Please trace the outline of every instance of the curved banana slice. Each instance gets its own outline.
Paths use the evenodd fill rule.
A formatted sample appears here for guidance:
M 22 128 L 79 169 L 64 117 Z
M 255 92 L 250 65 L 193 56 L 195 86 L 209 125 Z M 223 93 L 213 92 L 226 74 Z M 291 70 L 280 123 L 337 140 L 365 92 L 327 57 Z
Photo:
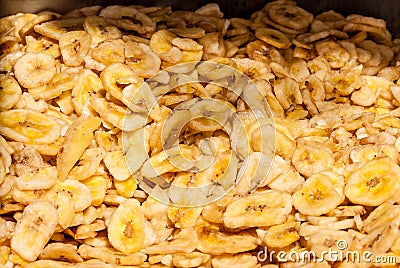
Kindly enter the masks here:
M 81 18 L 69 18 L 67 19 L 62 19 L 51 21 L 45 22 L 34 26 L 34 31 L 52 39 L 59 40 L 63 34 L 64 34 L 70 31 L 75 31 L 82 30 L 82 25 L 85 19 Z
M 274 92 L 276 97 L 284 109 L 288 109 L 291 105 L 296 104 L 302 104 L 303 102 L 301 93 L 299 87 L 299 85 L 294 79 L 286 77 L 285 78 L 281 78 L 275 81 L 274 86 Z
M 71 31 L 66 33 L 61 36 L 59 40 L 59 44 L 63 60 L 65 65 L 74 67 L 81 65 L 84 61 L 85 56 L 86 56 L 90 49 L 91 41 L 91 35 L 84 31 Z
M 199 267 L 202 265 L 200 264 L 208 263 L 211 257 L 210 255 L 201 253 L 199 252 L 193 252 L 189 253 L 178 253 L 174 254 L 172 258 L 172 262 L 175 267 Z
M 96 112 L 100 114 L 101 118 L 105 120 L 113 125 L 118 128 L 125 131 L 131 131 L 136 130 L 146 125 L 147 119 L 147 113 L 129 113 L 128 114 L 129 110 L 112 102 L 107 101 L 103 98 L 91 98 L 90 102 Z
M 269 228 L 267 232 L 262 239 L 264 244 L 265 244 L 269 247 L 278 248 L 283 248 L 290 245 L 300 239 L 300 237 L 298 233 L 298 231 L 300 227 L 300 223 L 298 222 L 287 222 L 282 224 L 271 226 L 273 227 Z
M 361 145 L 352 149 L 350 153 L 350 157 L 353 162 L 367 162 L 374 159 L 375 158 L 380 157 L 384 157 L 386 156 L 391 158 L 395 161 L 397 161 L 398 157 L 398 153 L 395 146 L 387 144 L 380 144 L 378 145 L 368 144 L 366 145 Z
M 74 263 L 83 262 L 83 260 L 81 256 L 77 254 L 77 247 L 76 245 L 61 243 L 51 243 L 46 246 L 43 250 L 39 257 L 39 259 L 43 259 L 58 260 L 66 261 L 70 263 Z
M 3 75 L 4 74 L 0 74 L 0 111 L 5 111 L 10 109 L 14 107 L 18 102 L 22 94 L 22 92 L 21 88 L 18 83 L 11 75 L 7 74 Z
M 257 227 L 268 226 L 283 223 L 292 209 L 292 197 L 287 193 L 271 190 L 270 190 L 260 194 L 255 194 L 232 202 L 227 208 L 223 217 L 224 225 L 229 228 L 248 227 Z
M 56 167 L 51 166 L 51 167 L 40 167 L 36 173 L 27 173 L 23 175 L 16 178 L 15 183 L 16 187 L 20 190 L 39 190 L 48 189 L 55 185 L 57 180 L 57 171 Z
M 208 205 L 204 207 L 203 206 L 202 217 L 204 218 L 208 221 L 215 223 L 223 223 L 223 215 L 226 210 L 227 206 L 232 203 L 235 199 L 235 197 L 230 196 L 226 196 Z
M 88 187 L 91 194 L 92 200 L 92 205 L 95 206 L 100 206 L 102 203 L 104 199 L 106 194 L 106 190 L 108 189 L 110 181 L 106 178 L 103 176 L 96 175 L 89 178 L 81 182 L 83 183 Z
M 95 174 L 98 169 L 100 165 L 100 162 L 104 159 L 106 155 L 106 151 L 100 147 L 95 148 L 90 148 L 86 149 L 77 163 L 75 167 L 73 167 L 68 175 L 67 179 L 79 180 L 83 180 L 88 178 Z
M 381 158 L 377 158 L 368 162 L 358 170 L 351 175 L 348 179 L 345 186 L 345 194 L 354 204 L 358 204 L 370 206 L 378 206 L 390 198 L 396 193 L 397 193 L 400 187 L 400 168 L 395 161 L 388 157 L 383 157 Z
M 57 73 L 47 85 L 39 87 L 31 88 L 28 89 L 28 92 L 36 99 L 43 99 L 47 101 L 48 100 L 53 99 L 59 96 L 65 91 L 67 91 L 73 88 L 75 83 L 75 77 L 77 77 L 73 74 L 68 74 L 64 72 L 62 73 Z
M 79 76 L 72 90 L 72 103 L 74 107 L 75 112 L 79 115 L 81 115 L 84 106 L 91 96 L 96 93 L 103 88 L 102 82 L 98 76 L 91 70 L 85 69 Z
M 152 35 L 150 40 L 150 44 L 149 44 L 151 48 L 155 53 L 159 55 L 167 52 L 173 48 L 172 41 L 172 40 L 178 37 L 173 33 L 168 30 L 159 30 Z
M 44 15 L 39 15 L 34 18 L 28 22 L 24 24 L 24 25 L 18 32 L 19 35 L 22 40 L 24 40 L 26 36 L 32 32 L 35 25 L 51 20 L 55 17 L 54 16 L 50 14 L 42 14 Z
M 34 37 L 30 36 L 26 36 L 25 38 L 26 42 L 26 52 L 34 52 L 39 53 L 48 54 L 54 57 L 55 58 L 57 58 L 61 56 L 61 54 L 58 43 L 57 43 L 53 40 L 43 36 L 36 39 Z
M 16 252 L 23 258 L 28 261 L 35 261 L 47 243 L 54 232 L 55 232 L 58 221 L 58 217 L 57 212 L 53 205 L 47 202 L 35 202 L 25 207 L 21 218 L 17 223 L 15 231 L 11 241 L 11 249 Z
M 308 215 L 318 216 L 329 212 L 335 208 L 344 201 L 344 196 L 336 191 L 333 183 L 330 179 L 329 176 L 321 173 L 310 176 L 305 182 L 300 189 L 297 190 L 293 195 L 293 206 L 303 214 Z
M 123 63 L 125 60 L 125 43 L 123 40 L 119 39 L 113 39 L 111 40 L 107 40 L 100 43 L 95 47 L 93 49 L 91 53 L 93 58 L 94 59 L 102 64 L 106 65 L 107 66 L 113 63 Z
M 241 254 L 234 254 L 236 255 L 225 254 L 219 255 L 212 258 L 212 267 L 217 268 L 247 268 L 258 267 L 258 262 L 257 257 L 252 255 L 248 253 L 245 253 Z
M 140 250 L 144 241 L 144 232 L 145 224 L 143 212 L 141 211 L 140 204 L 136 199 L 127 199 L 124 203 L 120 204 L 116 211 L 112 214 L 110 222 L 108 226 L 108 237 L 109 241 L 114 248 L 122 252 L 127 254 L 136 252 Z
M 153 33 L 156 28 L 156 23 L 149 17 L 145 14 L 132 7 L 122 6 L 117 5 L 113 5 L 105 8 L 101 10 L 99 16 L 105 17 L 111 23 L 116 26 L 124 29 L 130 31 L 132 30 L 137 32 L 140 34 Z
M 111 152 L 107 152 L 104 159 L 104 163 L 112 176 L 115 180 L 120 181 L 124 181 L 128 179 L 131 175 L 130 171 L 127 166 L 126 161 L 124 157 L 123 152 L 119 150 Z
M 15 76 L 20 85 L 26 88 L 31 88 L 43 86 L 49 83 L 57 72 L 54 59 L 51 55 L 40 53 L 26 53 L 15 62 L 14 66 L 14 70 Z
M 89 188 L 84 184 L 78 181 L 74 180 L 66 180 L 62 182 L 60 182 L 54 187 L 56 187 L 56 191 L 61 192 L 65 192 L 69 194 L 72 199 L 72 202 L 74 206 L 75 212 L 79 212 L 84 210 L 90 206 L 92 201 L 91 194 Z
M 259 239 L 249 233 L 244 231 L 236 233 L 230 233 L 222 232 L 214 227 L 215 228 L 199 228 L 198 233 L 198 242 L 196 246 L 197 249 L 202 252 L 214 255 L 220 255 L 226 253 L 231 253 L 233 254 L 248 251 L 256 248 L 259 244 Z
M 325 170 L 329 170 L 333 165 L 334 161 L 333 155 L 329 148 L 323 148 L 299 143 L 297 146 L 292 158 L 292 163 L 298 172 L 303 175 L 307 177 Z
M 203 209 L 202 207 L 196 207 L 192 208 L 188 207 L 182 207 L 170 206 L 167 211 L 168 218 L 169 218 L 171 222 L 175 225 L 176 228 L 180 228 L 180 229 L 188 227 L 193 227 L 195 224 L 201 213 Z
M 0 113 L 0 133 L 6 137 L 16 141 L 20 141 L 26 143 L 49 144 L 55 141 L 60 137 L 61 129 L 60 125 L 51 117 L 41 113 L 28 110 L 16 109 Z
M 131 177 L 126 180 L 122 181 L 114 181 L 114 185 L 118 194 L 122 196 L 122 197 L 129 198 L 133 197 L 137 188 L 137 183 L 135 179 Z
M 111 95 L 119 100 L 123 100 L 123 88 L 121 91 L 121 87 L 126 86 L 130 84 L 138 84 L 142 81 L 128 65 L 121 63 L 113 63 L 105 68 L 101 73 L 100 77 L 105 88 Z
M 122 34 L 120 30 L 116 27 L 112 25 L 103 17 L 93 15 L 91 16 L 87 16 L 83 22 L 83 26 L 84 30 L 90 34 L 92 40 L 92 44 L 97 44 L 103 41 L 110 39 L 118 39 L 122 37 Z
M 64 229 L 69 228 L 75 216 L 75 209 L 73 201 L 71 195 L 64 191 L 59 191 L 57 194 L 57 199 L 56 197 L 55 203 L 57 208 L 58 218 L 58 222 L 60 226 Z
M 125 46 L 125 62 L 139 77 L 148 78 L 152 77 L 152 76 L 156 75 L 160 68 L 161 64 L 161 60 L 157 54 L 153 52 L 151 48 L 147 44 L 132 42 L 128 42 Z
M 81 116 L 69 127 L 65 135 L 66 138 L 63 146 L 57 157 L 58 180 L 64 180 L 67 178 L 68 174 L 75 164 L 79 159 L 82 155 L 84 151 L 90 144 L 93 138 L 93 132 L 100 126 L 101 122 L 100 118 L 97 117 Z

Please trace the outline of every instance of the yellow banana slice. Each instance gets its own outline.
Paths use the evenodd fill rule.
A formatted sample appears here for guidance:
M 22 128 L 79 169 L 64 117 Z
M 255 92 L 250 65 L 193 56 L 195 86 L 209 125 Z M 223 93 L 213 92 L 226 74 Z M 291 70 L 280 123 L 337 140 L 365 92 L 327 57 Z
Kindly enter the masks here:
M 91 70 L 85 69 L 79 76 L 77 80 L 76 80 L 72 89 L 72 103 L 74 107 L 75 112 L 79 115 L 81 115 L 84 106 L 86 102 L 91 96 L 91 95 L 96 93 L 103 88 L 102 82 L 98 76 Z
M 177 267 L 199 267 L 203 264 L 209 262 L 211 256 L 207 254 L 205 254 L 198 252 L 193 252 L 191 253 L 177 253 L 173 255 L 172 260 L 173 265 Z
M 288 222 L 282 224 L 271 226 L 273 227 L 269 228 L 267 232 L 263 238 L 263 242 L 269 247 L 278 248 L 283 248 L 292 244 L 300 239 L 298 232 L 300 226 L 300 222 Z
M 93 49 L 91 53 L 93 58 L 94 59 L 103 64 L 107 66 L 113 63 L 123 63 L 125 60 L 125 44 L 123 40 L 119 39 L 114 39 L 110 40 L 107 40 L 100 43 L 95 47 Z
M 59 40 L 63 34 L 68 33 L 66 32 L 73 31 L 82 30 L 82 25 L 85 19 L 81 18 L 68 18 L 66 19 L 62 19 L 45 22 L 34 26 L 34 31 L 52 39 Z
M 334 162 L 333 154 L 328 147 L 318 147 L 299 143 L 295 150 L 292 158 L 292 162 L 298 172 L 303 175 L 307 177 L 325 170 L 329 170 L 333 166 Z
M 151 76 L 156 75 L 160 68 L 161 61 L 158 55 L 152 51 L 152 50 L 148 45 L 140 43 L 132 42 L 128 42 L 125 46 L 125 62 L 139 77 L 148 78 L 153 77 Z
M 236 233 L 224 233 L 217 229 L 219 227 L 205 228 L 199 228 L 198 233 L 198 238 L 199 240 L 196 246 L 197 249 L 202 252 L 214 255 L 218 255 L 226 253 L 236 253 L 248 251 L 256 248 L 259 243 L 259 239 L 249 233 L 244 231 Z
M 116 27 L 112 25 L 103 17 L 93 15 L 91 16 L 87 16 L 84 21 L 83 23 L 83 27 L 85 31 L 89 33 L 91 36 L 92 44 L 97 44 L 109 39 L 118 39 L 122 37 L 122 34 L 120 30 Z
M 103 98 L 91 98 L 90 102 L 95 111 L 100 114 L 101 118 L 110 123 L 114 126 L 122 130 L 127 131 L 131 131 L 136 130 L 142 128 L 146 124 L 147 118 L 143 113 L 129 113 L 128 109 L 114 103 L 108 101 Z
M 167 211 L 168 218 L 170 219 L 172 223 L 174 223 L 175 227 L 180 228 L 193 227 L 201 213 L 203 208 L 201 207 L 192 208 L 184 207 L 180 207 L 170 206 Z
M 14 107 L 18 102 L 21 96 L 22 92 L 20 87 L 16 80 L 10 75 L 8 74 L 2 75 L 4 74 L 0 74 L 0 111 L 5 111 L 10 109 Z
M 18 222 L 16 226 L 15 232 L 11 240 L 11 248 L 27 261 L 34 261 L 40 254 L 54 232 L 55 232 L 58 221 L 58 217 L 57 212 L 53 205 L 47 202 L 41 202 L 37 201 L 27 206 L 24 210 L 21 218 Z
M 60 125 L 51 117 L 41 113 L 28 110 L 16 109 L 0 113 L 0 133 L 6 137 L 16 141 L 20 141 L 25 143 L 48 144 L 53 142 L 59 138 L 61 130 Z
M 368 145 L 363 145 L 353 148 L 350 153 L 350 157 L 353 162 L 367 162 L 374 159 L 375 158 L 380 157 L 384 157 L 386 156 L 391 158 L 395 161 L 397 161 L 398 157 L 398 153 L 395 146 L 390 145 L 386 144 L 378 145 L 366 144 Z
M 160 55 L 160 54 L 168 52 L 169 50 L 173 48 L 172 41 L 172 40 L 178 37 L 173 33 L 168 30 L 159 30 L 152 35 L 150 41 L 150 46 L 153 51 L 157 54 Z
M 105 158 L 106 154 L 105 150 L 102 148 L 98 147 L 96 148 L 90 148 L 86 149 L 77 163 L 75 167 L 72 168 L 67 178 L 69 179 L 76 180 L 83 180 L 90 177 L 95 174 L 98 169 L 100 165 L 100 162 Z
M 232 202 L 227 208 L 223 217 L 224 225 L 229 228 L 248 227 L 256 227 L 269 226 L 282 223 L 285 221 L 292 208 L 292 199 L 289 194 L 273 190 L 270 190 L 260 194 L 255 194 Z
M 114 181 L 114 185 L 118 194 L 122 196 L 122 197 L 129 198 L 133 197 L 137 188 L 137 184 L 136 180 L 131 177 L 126 180 L 122 181 L 118 181 L 116 180 Z
M 51 166 L 51 167 L 40 167 L 36 173 L 28 173 L 18 177 L 15 179 L 16 187 L 20 190 L 39 190 L 48 189 L 55 185 L 57 180 L 57 171 L 56 167 Z
M 75 216 L 75 209 L 74 204 L 72 198 L 67 192 L 63 191 L 59 191 L 57 194 L 57 197 L 55 201 L 57 209 L 58 217 L 58 222 L 60 226 L 64 229 L 69 228 Z
M 39 15 L 34 18 L 24 25 L 18 32 L 19 35 L 22 40 L 24 40 L 26 36 L 26 35 L 31 34 L 35 25 L 51 20 L 54 18 L 53 15 L 49 14 L 42 14 L 44 15 Z
M 345 255 L 353 243 L 353 238 L 348 231 L 343 231 L 323 230 L 309 237 L 307 243 L 311 250 L 319 257 L 323 258 L 328 261 L 332 261 L 335 257 L 327 255 L 322 253 L 329 250 L 337 252 L 343 252 Z
M 108 237 L 109 241 L 113 247 L 122 252 L 127 254 L 136 252 L 140 250 L 144 241 L 144 216 L 142 210 L 141 212 L 140 203 L 135 199 L 128 199 L 123 203 L 122 203 L 112 215 L 110 222 L 108 226 Z
M 332 210 L 344 201 L 344 196 L 336 191 L 334 183 L 330 179 L 327 175 L 320 173 L 321 174 L 316 174 L 309 177 L 299 190 L 296 191 L 293 195 L 293 204 L 297 210 L 299 210 L 302 214 L 318 216 L 329 212 Z M 344 183 L 342 181 L 342 186 Z
M 77 247 L 76 245 L 60 243 L 51 243 L 46 246 L 43 250 L 39 257 L 39 259 L 43 259 L 43 260 L 47 259 L 54 260 L 61 260 L 66 261 L 70 263 L 74 263 L 83 262 L 83 261 L 82 257 L 77 254 Z
M 124 181 L 128 179 L 131 175 L 130 171 L 127 166 L 126 161 L 124 157 L 123 152 L 118 150 L 118 151 L 109 152 L 105 155 L 104 162 L 104 163 L 108 169 L 113 178 L 118 181 Z
M 90 144 L 92 140 L 93 136 L 93 132 L 100 126 L 101 122 L 100 118 L 94 117 L 81 116 L 69 127 L 65 135 L 66 138 L 63 146 L 57 157 L 58 180 L 64 180 L 67 178 L 68 174 L 75 164 L 79 159 L 82 155 L 84 151 Z
M 65 192 L 69 194 L 71 196 L 73 205 L 74 205 L 75 212 L 79 212 L 82 211 L 90 206 L 92 201 L 90 191 L 86 185 L 78 181 L 74 180 L 66 180 L 62 182 L 60 182 L 55 186 L 57 191 L 60 192 Z
M 75 75 L 71 74 L 63 73 L 57 73 L 47 85 L 39 87 L 31 88 L 28 89 L 28 92 L 36 99 L 43 99 L 47 101 L 48 100 L 53 99 L 59 96 L 65 91 L 71 90 L 74 86 L 75 82 Z
M 345 187 L 345 191 L 346 197 L 350 199 L 355 204 L 371 206 L 378 206 L 393 196 L 400 189 L 400 167 L 390 157 L 384 157 L 380 158 L 377 158 L 368 162 L 350 176 L 347 181 Z
M 32 36 L 27 36 L 25 37 L 26 43 L 26 52 L 33 52 L 47 54 L 48 54 L 54 57 L 52 58 L 57 58 L 61 56 L 61 54 L 58 43 L 46 37 L 40 37 L 36 39 Z
M 235 197 L 230 196 L 226 196 L 216 201 L 203 207 L 202 216 L 204 218 L 208 221 L 216 223 L 223 223 L 223 215 L 226 210 L 227 206 L 235 200 Z
M 92 205 L 95 206 L 100 206 L 102 203 L 105 197 L 106 193 L 106 191 L 109 187 L 109 179 L 108 179 L 103 176 L 96 175 L 89 178 L 80 182 L 84 183 L 87 187 L 88 187 L 91 194 L 92 200 Z
M 59 44 L 64 64 L 68 66 L 78 66 L 82 64 L 87 53 L 89 52 L 91 43 L 91 35 L 84 31 L 71 31 L 66 33 L 61 36 L 59 40 Z
M 43 86 L 49 83 L 52 79 L 56 72 L 55 60 L 51 55 L 39 53 L 26 53 L 15 62 L 14 66 L 14 70 L 15 76 L 20 85 L 26 88 L 31 88 Z
M 255 32 L 255 36 L 259 39 L 279 49 L 285 49 L 289 47 L 290 47 L 291 43 L 287 37 L 286 36 L 286 35 L 281 32 L 280 31 L 268 28 L 257 28 Z

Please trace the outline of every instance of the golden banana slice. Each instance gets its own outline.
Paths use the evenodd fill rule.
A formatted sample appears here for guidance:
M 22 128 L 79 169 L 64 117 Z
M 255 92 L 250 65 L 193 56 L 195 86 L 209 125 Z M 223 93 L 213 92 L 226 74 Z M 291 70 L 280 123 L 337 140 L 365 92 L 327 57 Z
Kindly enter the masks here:
M 46 37 L 40 37 L 36 39 L 32 36 L 27 36 L 25 37 L 26 43 L 26 52 L 34 52 L 39 53 L 48 54 L 54 57 L 55 58 L 57 58 L 61 56 L 61 54 L 58 43 Z
M 286 193 L 273 190 L 269 190 L 259 194 L 255 194 L 241 199 L 236 200 L 229 205 L 226 210 L 223 217 L 224 225 L 229 228 L 250 227 L 256 227 L 268 226 L 283 223 L 292 209 L 292 199 L 290 195 Z
M 223 223 L 223 215 L 226 210 L 227 206 L 235 200 L 235 198 L 228 195 L 208 205 L 203 207 L 202 216 L 204 218 L 208 221 L 215 223 Z
M 320 147 L 313 146 L 299 143 L 296 148 L 293 155 L 292 159 L 292 163 L 298 172 L 303 175 L 307 177 L 325 170 L 329 170 L 333 166 L 334 162 L 333 154 L 329 147 L 324 146 Z
M 51 166 L 51 167 L 40 167 L 36 173 L 28 173 L 18 177 L 15 179 L 15 183 L 16 187 L 20 190 L 39 190 L 48 189 L 55 185 L 57 180 L 57 171 L 56 167 Z
M 325 58 L 328 62 L 332 69 L 333 68 L 340 68 L 344 66 L 350 59 L 350 55 L 339 43 L 332 41 L 323 41 L 315 43 L 315 46 L 318 56 L 321 56 Z
M 292 244 L 300 239 L 298 232 L 300 226 L 300 222 L 289 222 L 281 224 L 272 226 L 273 227 L 269 228 L 267 232 L 263 238 L 263 243 L 265 243 L 268 247 L 277 248 L 283 248 Z
M 367 162 L 374 159 L 375 158 L 380 157 L 384 157 L 386 156 L 391 158 L 395 161 L 397 161 L 398 157 L 398 151 L 397 151 L 395 146 L 386 144 L 378 145 L 367 144 L 365 145 L 361 145 L 352 149 L 350 153 L 350 157 L 353 162 Z
M 145 44 L 133 42 L 128 42 L 125 46 L 125 63 L 134 71 L 137 76 L 145 78 L 149 78 L 157 74 L 160 68 L 161 64 L 161 60 L 157 54 L 153 52 L 149 46 Z
M 10 109 L 14 107 L 18 102 L 21 96 L 22 92 L 20 87 L 18 83 L 11 75 L 7 74 L 0 74 L 0 111 L 5 111 Z
M 91 16 L 87 16 L 84 21 L 83 23 L 83 27 L 85 31 L 89 33 L 91 36 L 92 44 L 97 44 L 109 39 L 118 39 L 122 37 L 122 34 L 120 30 L 116 27 L 111 24 L 103 17 L 93 15 Z
M 115 151 L 106 153 L 104 160 L 104 163 L 112 176 L 115 180 L 120 181 L 124 181 L 128 179 L 131 175 L 130 171 L 127 166 L 127 164 L 122 151 L 119 150 Z
M 81 65 L 84 61 L 85 56 L 87 55 L 90 49 L 91 41 L 91 35 L 84 31 L 71 31 L 66 33 L 61 36 L 59 40 L 59 44 L 64 64 L 68 66 L 72 66 L 72 67 Z
M 77 254 L 77 247 L 76 245 L 60 243 L 51 243 L 46 246 L 43 250 L 39 257 L 39 259 L 46 260 L 46 259 L 51 260 L 59 260 L 66 261 L 70 263 L 74 263 L 83 262 L 83 261 L 82 257 Z
M 284 109 L 287 109 L 291 107 L 291 105 L 298 104 L 302 104 L 303 102 L 301 93 L 299 87 L 299 85 L 294 79 L 286 77 L 284 78 L 280 78 L 275 81 L 273 86 L 275 95 L 278 100 Z
M 193 208 L 187 207 L 180 207 L 170 206 L 167 211 L 168 218 L 169 218 L 171 222 L 175 225 L 176 228 L 180 228 L 180 229 L 194 226 L 201 213 L 203 209 L 202 207 L 197 207 Z
M 234 254 L 236 253 L 248 251 L 256 248 L 259 243 L 259 239 L 249 233 L 244 231 L 236 233 L 231 233 L 221 232 L 217 227 L 213 227 L 209 228 L 205 227 L 203 228 L 199 228 L 198 233 L 198 242 L 196 248 L 200 251 L 204 253 L 215 255 L 220 255 L 226 253 L 230 253 Z
M 100 117 L 114 126 L 122 130 L 127 131 L 131 131 L 139 129 L 146 125 L 147 118 L 147 113 L 144 112 L 140 113 L 129 113 L 129 110 L 123 107 L 112 102 L 107 101 L 103 98 L 91 98 L 90 102 L 95 111 L 100 114 Z
M 91 53 L 93 58 L 94 59 L 103 64 L 107 66 L 113 63 L 123 63 L 125 60 L 125 44 L 123 40 L 119 39 L 114 39 L 110 40 L 107 40 L 100 43 L 95 47 L 93 49 Z
M 26 143 L 45 144 L 49 144 L 60 138 L 61 127 L 53 118 L 42 113 L 31 111 L 29 110 L 15 109 L 0 113 L 0 133 L 9 139 Z
M 67 179 L 78 180 L 83 180 L 88 178 L 95 174 L 99 167 L 101 161 L 106 157 L 106 151 L 102 148 L 98 147 L 96 148 L 90 148 L 86 149 L 77 163 L 75 167 L 73 167 L 68 175 Z
M 23 258 L 28 261 L 35 261 L 55 231 L 58 223 L 58 217 L 57 212 L 53 205 L 47 202 L 42 202 L 38 201 L 26 206 L 24 210 L 21 218 L 17 223 L 14 234 L 11 240 L 11 249 L 19 254 Z
M 70 31 L 76 31 L 81 30 L 83 29 L 82 24 L 83 26 L 84 19 L 82 18 L 68 18 L 66 19 L 62 19 L 45 22 L 34 26 L 34 31 L 52 39 L 59 40 L 63 34 L 64 34 Z
M 321 173 L 310 176 L 305 182 L 293 195 L 293 204 L 295 208 L 303 214 L 308 215 L 318 216 L 329 212 L 335 208 L 344 201 L 344 197 L 342 193 L 337 192 L 335 189 L 335 184 L 341 183 L 339 182 L 335 183 L 331 181 L 329 176 Z M 344 183 L 342 180 L 342 186 Z
M 55 203 L 57 208 L 58 218 L 58 222 L 60 226 L 64 229 L 69 228 L 75 216 L 75 209 L 73 201 L 71 195 L 64 191 L 59 191 L 56 198 Z
M 137 183 L 135 179 L 131 177 L 126 180 L 122 181 L 120 181 L 114 180 L 114 185 L 118 194 L 122 196 L 122 197 L 129 198 L 133 197 L 137 188 Z
M 51 55 L 40 53 L 26 53 L 15 62 L 14 66 L 14 70 L 15 76 L 20 85 L 26 88 L 31 88 L 43 86 L 49 83 L 57 72 L 54 59 Z
M 90 206 L 92 201 L 91 196 L 91 194 L 89 188 L 84 184 L 78 181 L 74 180 L 66 180 L 62 182 L 60 182 L 55 186 L 57 192 L 65 192 L 69 194 L 71 196 L 73 205 L 74 205 L 75 212 L 79 212 L 84 210 Z
M 108 226 L 108 237 L 109 241 L 113 247 L 122 252 L 127 254 L 136 252 L 140 250 L 144 241 L 144 231 L 145 225 L 143 212 L 141 211 L 140 204 L 136 199 L 127 199 L 125 202 L 118 206 L 117 210 L 112 214 L 110 222 Z
M 289 47 L 290 47 L 291 43 L 287 37 L 286 36 L 286 35 L 281 32 L 280 31 L 269 28 L 257 28 L 255 32 L 255 36 L 259 39 L 279 49 L 285 49 Z
M 77 77 L 73 74 L 68 74 L 64 72 L 62 73 L 57 73 L 47 85 L 39 87 L 29 88 L 28 91 L 35 99 L 39 99 L 50 100 L 60 96 L 64 91 L 66 91 L 70 90 L 74 87 L 75 81 L 75 77 Z
M 159 30 L 152 35 L 150 41 L 150 46 L 153 51 L 157 54 L 159 55 L 168 51 L 173 48 L 172 41 L 172 40 L 178 37 L 173 33 L 168 30 Z
M 92 205 L 95 206 L 100 206 L 105 198 L 106 192 L 109 187 L 109 179 L 108 179 L 103 176 L 96 175 L 89 178 L 80 182 L 84 183 L 87 187 L 88 187 L 91 194 L 92 200 Z
M 23 40 L 24 40 L 27 35 L 32 33 L 34 26 L 41 23 L 51 20 L 55 17 L 54 16 L 50 14 L 42 14 L 44 15 L 39 15 L 34 18 L 27 23 L 25 23 L 21 29 L 18 32 L 19 37 Z
M 85 69 L 79 76 L 77 80 L 74 84 L 72 91 L 72 102 L 75 112 L 79 115 L 81 115 L 84 106 L 91 96 L 96 93 L 103 88 L 102 82 L 98 76 L 91 70 Z
M 132 7 L 125 6 L 113 5 L 114 6 L 109 6 L 101 10 L 99 16 L 105 17 L 111 24 L 129 31 L 135 31 L 140 34 L 144 34 L 148 33 L 152 34 L 156 28 L 156 23 L 150 18 L 145 14 Z
M 318 257 L 323 258 L 328 261 L 334 261 L 336 258 L 329 254 L 323 254 L 329 250 L 336 252 L 340 252 L 344 254 L 348 251 L 351 246 L 353 242 L 353 238 L 348 231 L 343 231 L 323 230 L 309 237 L 307 243 L 310 248 Z
M 393 196 L 400 189 L 400 168 L 395 161 L 388 157 L 383 157 L 381 158 L 377 158 L 368 162 L 350 176 L 347 181 L 344 189 L 347 198 L 355 204 L 371 206 L 378 206 Z
M 101 122 L 100 118 L 96 117 L 81 116 L 69 127 L 65 135 L 66 138 L 63 146 L 57 157 L 58 180 L 64 180 L 67 178 L 68 174 L 75 164 L 79 159 L 82 155 L 84 151 L 90 144 L 93 138 L 93 132 L 100 126 Z
M 199 267 L 203 264 L 208 263 L 211 257 L 210 255 L 201 253 L 199 252 L 192 252 L 190 253 L 179 253 L 173 254 L 172 258 L 172 262 L 175 267 Z

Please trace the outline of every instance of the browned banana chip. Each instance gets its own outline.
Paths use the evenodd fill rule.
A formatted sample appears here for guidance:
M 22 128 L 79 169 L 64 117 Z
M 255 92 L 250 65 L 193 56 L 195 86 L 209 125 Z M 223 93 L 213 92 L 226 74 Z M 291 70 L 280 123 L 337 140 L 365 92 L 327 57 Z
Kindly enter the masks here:
M 41 23 L 51 20 L 55 17 L 49 14 L 47 14 L 45 15 L 38 16 L 32 20 L 28 23 L 23 26 L 19 31 L 19 36 L 20 36 L 22 41 L 24 41 L 26 35 L 30 34 L 33 30 L 34 26 Z
M 283 57 L 277 49 L 260 40 L 256 40 L 256 41 L 251 42 L 246 46 L 246 50 L 248 55 L 250 59 L 260 61 L 268 64 L 272 62 L 276 62 L 283 65 L 284 59 Z
M 296 35 L 302 33 L 306 31 L 306 28 L 304 28 L 300 30 L 295 29 L 287 27 L 272 21 L 271 19 L 266 16 L 267 17 L 262 17 L 262 22 L 268 25 L 272 26 L 277 29 L 287 34 L 292 34 Z
M 90 16 L 97 15 L 103 7 L 98 5 L 99 6 L 93 6 L 80 8 L 78 9 L 72 10 L 62 15 L 62 18 L 71 18 L 82 17 L 86 17 Z
M 316 33 L 313 34 L 303 38 L 304 41 L 308 43 L 310 43 L 332 36 L 336 37 L 340 39 L 346 39 L 349 37 L 347 33 L 338 30 L 332 29 L 328 29 L 330 30 L 326 30 Z
M 101 11 L 99 15 L 107 18 L 109 22 L 118 27 L 122 28 L 126 30 L 132 30 L 137 32 L 140 34 L 153 33 L 157 27 L 154 21 L 145 14 L 141 12 L 134 8 L 123 6 L 113 5 L 115 6 L 109 6 L 105 8 Z
M 186 38 L 191 38 L 195 39 L 200 38 L 205 36 L 205 30 L 199 27 L 194 27 L 192 28 L 170 28 L 169 30 L 179 36 Z
M 318 20 L 323 22 L 330 28 L 336 29 L 340 29 L 346 24 L 345 17 L 339 13 L 336 12 L 332 10 L 330 10 L 320 14 L 315 17 L 315 20 Z
M 350 56 L 348 52 L 339 44 L 333 41 L 324 41 L 316 43 L 315 47 L 317 52 L 319 56 L 323 56 L 328 61 L 329 65 L 333 68 L 339 68 L 343 67 L 346 62 L 350 59 Z
M 356 14 L 352 14 L 348 16 L 347 15 L 346 21 L 353 23 L 368 25 L 380 28 L 386 28 L 386 23 L 384 20 L 371 17 L 364 16 Z
M 268 13 L 271 20 L 285 27 L 297 30 L 301 30 L 306 28 L 310 25 L 313 20 L 313 16 L 312 14 L 297 6 L 293 5 L 280 5 L 273 5 L 269 8 Z
M 287 37 L 286 36 L 286 35 L 279 31 L 273 29 L 267 28 L 260 28 L 255 31 L 255 36 L 259 39 L 279 49 L 285 49 L 289 47 L 290 47 L 291 43 Z
M 59 40 L 62 35 L 70 31 L 74 31 L 83 30 L 83 26 L 84 18 L 71 18 L 67 19 L 63 19 L 50 21 L 39 24 L 34 26 L 34 31 L 43 35 L 50 38 L 54 39 Z
M 374 26 L 372 26 L 364 24 L 360 24 L 351 22 L 347 22 L 343 29 L 344 32 L 355 32 L 364 31 L 373 36 L 375 40 L 379 41 L 383 41 L 387 39 L 388 37 L 385 29 Z

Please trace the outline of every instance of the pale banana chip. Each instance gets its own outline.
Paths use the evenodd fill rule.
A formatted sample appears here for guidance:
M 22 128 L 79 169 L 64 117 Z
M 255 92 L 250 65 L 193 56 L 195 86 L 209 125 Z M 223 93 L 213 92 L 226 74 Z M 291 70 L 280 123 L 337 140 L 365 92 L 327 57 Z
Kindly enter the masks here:
M 62 56 L 64 63 L 68 66 L 78 66 L 82 64 L 86 55 L 89 51 L 91 42 L 91 35 L 84 31 L 72 31 L 62 35 L 59 40 L 59 44 Z
M 0 95 L 0 111 L 5 111 L 10 109 L 14 107 L 18 102 L 21 96 L 22 92 L 20 87 L 16 80 L 10 75 L 6 74 L 6 75 L 1 74 L 0 77 L 0 88 L 1 86 Z

